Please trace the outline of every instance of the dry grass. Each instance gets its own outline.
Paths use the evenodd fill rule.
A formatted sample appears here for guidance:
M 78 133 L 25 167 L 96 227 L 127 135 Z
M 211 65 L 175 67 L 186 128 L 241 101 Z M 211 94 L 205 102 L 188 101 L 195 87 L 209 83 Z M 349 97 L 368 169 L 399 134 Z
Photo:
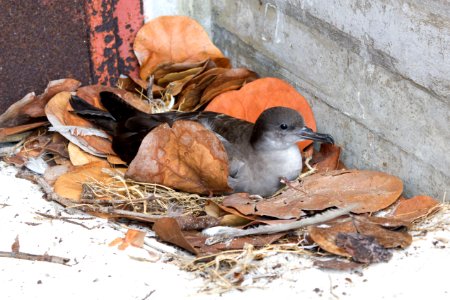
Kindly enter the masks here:
M 104 168 L 104 172 L 111 176 L 112 180 L 107 183 L 102 182 L 92 179 L 84 183 L 85 188 L 82 199 L 100 199 L 95 203 L 102 203 L 112 205 L 116 208 L 125 209 L 136 212 L 144 213 L 152 215 L 167 215 L 171 214 L 182 215 L 192 215 L 196 216 L 204 214 L 204 207 L 207 201 L 212 201 L 218 203 L 222 202 L 224 197 L 206 197 L 196 194 L 180 192 L 163 185 L 151 183 L 138 182 L 124 177 L 124 174 L 118 171 L 111 172 L 110 170 Z

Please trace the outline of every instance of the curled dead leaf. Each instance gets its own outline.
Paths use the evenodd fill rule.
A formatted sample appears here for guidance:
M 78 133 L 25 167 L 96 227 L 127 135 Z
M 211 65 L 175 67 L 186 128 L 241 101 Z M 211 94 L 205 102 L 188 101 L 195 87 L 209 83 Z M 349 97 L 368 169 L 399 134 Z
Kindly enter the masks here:
M 161 218 L 155 222 L 153 229 L 159 238 L 165 241 L 183 248 L 188 251 L 197 255 L 215 253 L 226 250 L 237 249 L 242 249 L 245 244 L 251 244 L 257 247 L 263 246 L 272 243 L 285 235 L 284 233 L 277 234 L 243 237 L 235 238 L 229 242 L 223 243 L 219 243 L 212 245 L 206 245 L 205 242 L 207 237 L 200 232 L 192 231 L 182 231 L 177 221 L 173 218 Z
M 229 67 L 229 61 L 223 57 L 221 52 L 210 40 L 205 30 L 194 20 L 188 17 L 182 16 L 162 16 L 147 22 L 138 32 L 133 46 L 135 54 L 141 66 L 140 77 L 145 80 L 154 72 L 159 65 L 166 63 L 196 62 L 211 58 L 218 66 L 225 67 Z
M 67 92 L 61 92 L 53 97 L 48 103 L 45 109 L 46 114 L 49 121 L 55 129 L 58 132 L 70 141 L 85 151 L 96 156 L 105 157 L 109 154 L 113 154 L 114 153 L 111 147 L 111 141 L 108 139 L 103 137 L 92 135 L 83 135 L 83 133 L 78 133 L 77 130 L 71 131 L 68 126 L 74 126 L 82 128 L 93 128 L 93 125 L 89 122 L 74 114 L 70 114 L 71 109 L 69 101 L 71 94 Z
M 94 179 L 98 181 L 107 183 L 112 180 L 111 176 L 103 172 L 102 169 L 109 168 L 109 164 L 105 161 L 100 161 L 96 162 L 92 162 L 85 165 L 76 167 L 71 171 L 60 176 L 55 182 L 54 186 L 54 190 L 58 195 L 62 197 L 71 199 L 75 201 L 79 201 L 82 194 L 83 188 L 82 186 L 84 182 Z
M 45 107 L 48 101 L 55 95 L 61 92 L 73 92 L 82 84 L 78 81 L 73 79 L 60 79 L 58 80 L 50 81 L 43 94 L 36 96 L 34 92 L 28 94 L 22 99 L 10 106 L 0 117 L 0 127 L 11 127 L 23 124 L 30 121 L 31 119 L 45 116 Z
M 222 144 L 215 135 L 200 124 L 192 121 L 176 121 L 170 129 L 169 124 L 164 124 L 151 131 L 143 140 L 136 156 L 129 166 L 126 176 L 134 180 L 161 184 L 187 192 L 203 194 L 217 193 L 230 191 L 227 181 L 228 171 L 227 155 Z
M 387 207 L 396 201 L 403 191 L 403 183 L 398 177 L 381 172 L 365 170 L 338 170 L 330 172 L 315 174 L 304 178 L 302 182 L 298 182 L 292 183 L 290 188 L 286 189 L 281 195 L 258 202 L 256 209 L 259 213 L 269 215 L 276 207 L 289 206 L 293 209 L 312 210 L 321 210 L 335 206 L 341 208 L 354 203 L 358 206 L 351 211 L 356 213 L 375 212 Z
M 395 219 L 412 222 L 433 213 L 438 209 L 439 205 L 439 201 L 431 197 L 423 195 L 419 195 L 409 199 L 400 199 L 399 202 L 392 215 Z

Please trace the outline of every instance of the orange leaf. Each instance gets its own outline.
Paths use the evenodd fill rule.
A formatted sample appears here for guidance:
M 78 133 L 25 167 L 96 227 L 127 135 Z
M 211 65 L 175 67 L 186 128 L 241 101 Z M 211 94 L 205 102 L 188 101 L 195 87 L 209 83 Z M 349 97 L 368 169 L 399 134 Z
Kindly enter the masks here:
M 138 32 L 134 44 L 134 50 L 141 66 L 140 75 L 142 79 L 146 80 L 160 64 L 169 63 L 194 62 L 201 61 L 210 58 L 219 66 L 224 67 L 229 67 L 229 61 L 224 58 L 221 52 L 210 40 L 205 30 L 194 20 L 188 17 L 182 16 L 163 16 L 152 20 L 145 24 Z
M 83 183 L 94 179 L 98 181 L 107 183 L 112 180 L 110 176 L 101 171 L 104 168 L 109 168 L 109 164 L 104 161 L 100 161 L 87 164 L 83 166 L 76 167 L 71 171 L 60 176 L 56 181 L 54 185 L 54 189 L 57 194 L 62 197 L 68 198 L 76 201 L 80 200 L 83 188 L 82 187 Z
M 101 161 L 102 159 L 85 152 L 79 148 L 79 147 L 72 143 L 69 143 L 68 148 L 69 157 L 71 162 L 74 166 L 79 166 L 87 164 L 91 162 L 97 161 Z
M 316 129 L 316 124 L 312 110 L 305 98 L 290 85 L 281 79 L 273 78 L 261 78 L 244 85 L 240 90 L 226 92 L 219 95 L 212 100 L 205 110 L 210 111 L 227 114 L 237 118 L 246 120 L 254 123 L 260 114 L 268 108 L 279 106 L 285 106 L 297 110 L 303 116 L 306 125 L 315 131 Z M 301 150 L 312 143 L 312 141 L 303 141 L 298 144 Z
M 357 213 L 374 212 L 387 207 L 393 203 L 401 195 L 403 188 L 402 181 L 397 177 L 385 173 L 374 171 L 352 170 L 343 170 L 317 174 L 306 177 L 300 182 L 290 183 L 290 187 L 277 196 L 257 201 L 248 198 L 247 194 L 234 194 L 225 198 L 222 204 L 225 206 L 234 208 L 244 214 L 275 217 L 281 219 L 287 219 L 298 218 L 304 214 L 302 210 L 321 210 L 335 206 L 338 207 L 345 207 L 351 204 L 358 204 L 353 212 Z
M 213 192 L 224 192 L 230 190 L 227 183 L 228 171 L 227 155 L 222 144 L 214 134 L 197 122 L 189 121 L 176 121 L 170 129 L 169 124 L 164 124 L 151 131 L 143 140 L 136 156 L 130 165 L 126 175 L 134 180 L 161 184 L 188 192 L 206 194 Z
M 400 199 L 398 205 L 393 213 L 393 217 L 400 220 L 412 222 L 422 217 L 429 215 L 437 209 L 440 202 L 431 197 L 423 195 L 419 195 L 409 199 Z
M 0 142 L 1 142 L 5 141 L 8 136 L 10 136 L 25 132 L 42 126 L 48 125 L 48 121 L 41 121 L 43 122 L 39 122 L 22 125 L 12 127 L 0 128 Z
M 45 109 L 47 117 L 51 124 L 56 127 L 61 126 L 76 126 L 88 128 L 93 128 L 93 125 L 89 122 L 76 115 L 69 113 L 71 109 L 69 101 L 71 94 L 67 92 L 61 92 L 53 97 L 48 103 Z M 66 131 L 59 132 L 70 141 L 91 154 L 104 157 L 108 154 L 112 154 L 114 153 L 111 147 L 111 141 L 105 138 L 97 136 L 92 136 L 74 135 Z

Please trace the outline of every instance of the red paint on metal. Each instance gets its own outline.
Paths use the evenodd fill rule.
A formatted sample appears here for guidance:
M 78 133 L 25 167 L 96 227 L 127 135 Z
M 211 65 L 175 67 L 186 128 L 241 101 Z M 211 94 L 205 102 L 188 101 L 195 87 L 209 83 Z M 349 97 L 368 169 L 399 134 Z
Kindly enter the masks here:
M 114 15 L 117 19 L 117 33 L 122 42 L 118 45 L 119 59 L 119 69 L 121 73 L 134 75 L 138 78 L 138 63 L 133 50 L 133 43 L 138 30 L 141 28 L 144 22 L 144 18 L 142 13 L 141 0 L 117 0 Z
M 85 0 L 85 8 L 89 29 L 90 47 L 91 55 L 92 73 L 94 80 L 101 84 L 114 85 L 115 81 L 118 76 L 118 65 L 116 44 L 114 31 L 115 31 L 114 21 L 112 16 L 114 7 L 114 0 Z
M 136 70 L 137 62 L 132 49 L 132 44 L 137 31 L 143 25 L 143 17 L 141 11 L 141 4 L 140 0 L 85 0 L 85 10 L 89 27 L 90 46 L 92 67 L 92 76 L 98 83 L 112 86 L 115 85 L 120 74 L 128 74 Z

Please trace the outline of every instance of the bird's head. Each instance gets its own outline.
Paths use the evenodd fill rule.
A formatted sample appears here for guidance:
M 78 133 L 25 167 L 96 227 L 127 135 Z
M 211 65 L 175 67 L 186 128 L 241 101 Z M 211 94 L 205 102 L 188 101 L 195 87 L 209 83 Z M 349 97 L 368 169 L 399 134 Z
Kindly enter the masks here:
M 285 107 L 273 107 L 264 111 L 257 119 L 254 126 L 250 143 L 255 147 L 263 147 L 264 149 L 277 150 L 287 149 L 297 142 L 305 140 L 311 140 L 326 143 L 334 143 L 332 136 L 328 134 L 316 133 L 306 126 L 302 117 L 296 110 Z

